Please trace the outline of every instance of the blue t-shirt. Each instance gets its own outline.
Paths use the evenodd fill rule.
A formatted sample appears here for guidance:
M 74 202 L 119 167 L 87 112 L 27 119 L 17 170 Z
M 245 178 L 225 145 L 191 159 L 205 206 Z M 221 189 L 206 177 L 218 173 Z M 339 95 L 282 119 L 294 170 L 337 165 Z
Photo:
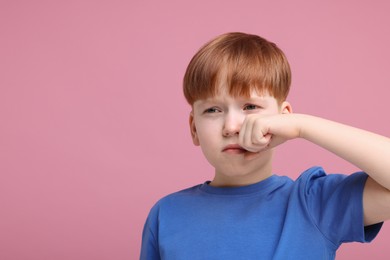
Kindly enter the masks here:
M 287 177 L 274 175 L 258 183 L 242 187 L 224 188 L 212 187 L 206 183 L 168 195 L 162 199 L 151 209 L 144 228 L 140 260 L 162 259 L 175 260 L 210 259 L 214 260 L 245 259 L 334 259 L 338 247 L 344 242 L 370 242 L 380 230 L 382 223 L 364 228 L 363 217 L 362 195 L 367 175 L 361 172 L 350 175 L 332 174 L 326 175 L 322 168 L 314 167 L 307 170 L 295 181 Z

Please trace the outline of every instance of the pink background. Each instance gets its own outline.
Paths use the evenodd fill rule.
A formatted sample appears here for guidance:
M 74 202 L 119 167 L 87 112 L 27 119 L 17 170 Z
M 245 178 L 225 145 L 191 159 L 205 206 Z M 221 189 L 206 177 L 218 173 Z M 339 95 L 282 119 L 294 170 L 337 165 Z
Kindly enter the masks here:
M 212 37 L 228 31 L 242 31 L 261 35 L 277 43 L 289 58 L 294 73 L 290 100 L 296 112 L 314 114 L 389 136 L 390 126 L 388 114 L 390 53 L 390 1 L 287 1 L 143 1 L 139 0 L 81 1 L 3 1 L 0 7 L 0 259 L 14 260 L 71 259 L 138 259 L 142 228 L 149 209 L 163 195 L 212 179 L 213 171 L 203 158 L 200 149 L 192 145 L 187 124 L 189 108 L 182 96 L 181 83 L 185 68 L 195 51 Z M 275 173 L 288 175 L 294 178 L 303 170 L 313 165 L 323 165 L 328 172 L 353 172 L 356 168 L 313 145 L 301 140 L 294 140 L 280 147 L 275 160 Z M 342 246 L 337 259 L 390 259 L 390 229 L 386 224 L 373 244 L 350 244 Z

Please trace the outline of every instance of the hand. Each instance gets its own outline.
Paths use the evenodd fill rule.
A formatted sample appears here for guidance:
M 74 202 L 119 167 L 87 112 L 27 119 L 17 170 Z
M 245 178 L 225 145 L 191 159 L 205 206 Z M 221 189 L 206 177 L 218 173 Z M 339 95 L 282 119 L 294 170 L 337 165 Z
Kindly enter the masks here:
M 256 153 L 272 148 L 289 140 L 300 136 L 299 116 L 295 114 L 280 114 L 267 116 L 255 114 L 251 114 L 246 117 L 240 130 L 239 137 L 239 144 L 245 149 L 251 152 Z

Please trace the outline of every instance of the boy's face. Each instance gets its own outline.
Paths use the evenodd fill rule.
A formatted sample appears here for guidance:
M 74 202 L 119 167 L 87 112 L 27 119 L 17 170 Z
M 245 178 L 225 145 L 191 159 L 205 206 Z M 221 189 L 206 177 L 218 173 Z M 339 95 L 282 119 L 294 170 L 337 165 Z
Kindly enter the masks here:
M 286 101 L 279 105 L 276 99 L 268 94 L 259 95 L 254 91 L 249 98 L 245 97 L 234 98 L 227 93 L 222 92 L 214 97 L 203 100 L 197 100 L 193 105 L 193 110 L 190 115 L 190 125 L 193 141 L 195 145 L 200 145 L 203 152 L 206 158 L 215 169 L 215 178 L 210 185 L 219 186 L 244 185 L 254 183 L 266 178 L 272 174 L 272 150 L 268 150 L 255 154 L 239 148 L 238 137 L 240 130 L 245 118 L 248 114 L 271 115 L 281 113 L 287 113 L 291 112 L 291 107 Z

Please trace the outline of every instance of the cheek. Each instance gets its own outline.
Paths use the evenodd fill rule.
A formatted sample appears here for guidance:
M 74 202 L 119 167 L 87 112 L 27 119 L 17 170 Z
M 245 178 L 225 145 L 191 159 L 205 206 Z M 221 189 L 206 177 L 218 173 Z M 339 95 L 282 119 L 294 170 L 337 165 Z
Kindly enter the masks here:
M 271 108 L 267 109 L 264 113 L 264 115 L 272 115 L 279 114 L 280 112 L 278 108 L 276 106 L 275 108 Z
M 201 145 L 206 146 L 211 146 L 218 141 L 218 137 L 219 135 L 220 137 L 221 133 L 220 127 L 216 124 L 205 123 L 201 124 L 198 124 L 197 129 L 197 134 Z
M 209 129 L 211 128 L 207 129 L 203 129 L 200 131 L 198 131 L 198 137 L 201 145 L 207 146 L 212 144 L 215 139 L 215 135 L 213 129 Z

